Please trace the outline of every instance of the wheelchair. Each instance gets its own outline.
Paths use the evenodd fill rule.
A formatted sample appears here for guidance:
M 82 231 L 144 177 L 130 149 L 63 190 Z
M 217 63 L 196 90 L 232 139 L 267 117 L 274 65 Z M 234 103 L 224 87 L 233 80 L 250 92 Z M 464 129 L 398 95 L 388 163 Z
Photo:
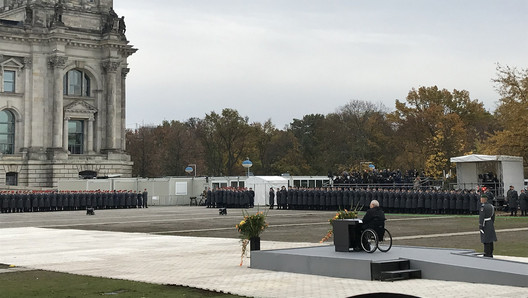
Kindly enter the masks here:
M 373 253 L 377 249 L 382 252 L 387 252 L 391 249 L 392 245 L 392 237 L 390 233 L 387 229 L 383 228 L 377 229 L 375 230 L 370 228 L 365 230 L 361 233 L 361 248 L 368 253 Z

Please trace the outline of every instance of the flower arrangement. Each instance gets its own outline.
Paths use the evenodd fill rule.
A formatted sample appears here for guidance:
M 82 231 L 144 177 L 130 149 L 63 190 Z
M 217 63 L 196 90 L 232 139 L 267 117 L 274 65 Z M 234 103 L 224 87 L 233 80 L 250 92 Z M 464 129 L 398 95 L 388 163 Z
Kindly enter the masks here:
M 338 211 L 334 217 L 328 220 L 331 226 L 331 228 L 328 232 L 320 241 L 320 243 L 322 243 L 328 240 L 333 234 L 333 223 L 335 220 L 344 219 L 356 219 L 358 214 L 357 210 L 357 206 L 356 209 L 352 211 L 348 211 L 347 209 L 341 210 Z
M 243 259 L 246 254 L 247 250 L 247 246 L 251 238 L 259 237 L 264 230 L 269 226 L 266 220 L 267 213 L 259 212 L 250 215 L 246 210 L 243 210 L 244 217 L 240 223 L 235 226 L 240 235 L 241 240 L 242 244 L 242 251 L 240 267 L 243 263 Z

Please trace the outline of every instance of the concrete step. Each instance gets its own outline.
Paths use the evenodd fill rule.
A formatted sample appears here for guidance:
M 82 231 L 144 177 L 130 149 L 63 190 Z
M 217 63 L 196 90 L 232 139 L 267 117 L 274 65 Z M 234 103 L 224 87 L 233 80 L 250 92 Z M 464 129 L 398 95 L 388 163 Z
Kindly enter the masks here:
M 407 259 L 393 259 L 391 260 L 387 260 L 375 261 L 371 262 L 371 280 L 382 280 L 386 281 L 399 280 L 414 278 L 421 278 L 421 270 L 411 269 L 410 266 L 410 261 Z
M 381 272 L 379 280 L 384 281 L 394 281 L 399 280 L 416 279 L 420 279 L 421 277 L 421 270 L 417 269 L 403 269 L 405 270 L 384 271 Z

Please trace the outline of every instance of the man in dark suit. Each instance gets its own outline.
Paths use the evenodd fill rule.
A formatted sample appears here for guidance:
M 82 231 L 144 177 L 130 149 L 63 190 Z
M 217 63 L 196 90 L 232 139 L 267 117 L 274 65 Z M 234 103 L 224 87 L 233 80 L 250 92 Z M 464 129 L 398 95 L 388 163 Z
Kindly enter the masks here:
M 383 210 L 379 206 L 379 202 L 376 200 L 372 200 L 370 203 L 369 208 L 364 216 L 362 220 L 362 224 L 361 228 L 364 230 L 371 229 L 375 231 L 378 236 L 378 239 L 382 239 L 384 234 L 385 221 L 386 219 Z M 368 243 L 364 243 L 364 247 L 368 247 Z

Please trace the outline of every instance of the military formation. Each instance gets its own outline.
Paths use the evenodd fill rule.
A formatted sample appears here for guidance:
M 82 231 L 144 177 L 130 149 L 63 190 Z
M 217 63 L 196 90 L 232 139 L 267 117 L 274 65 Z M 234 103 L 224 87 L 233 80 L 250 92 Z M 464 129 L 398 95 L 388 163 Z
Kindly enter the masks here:
M 254 200 L 255 194 L 252 188 L 245 188 L 225 187 L 223 188 L 217 188 L 213 190 L 209 189 L 206 195 L 206 204 L 208 208 L 250 208 L 254 207 Z
M 0 205 L 2 213 L 36 212 L 59 211 L 66 211 L 85 210 L 89 208 L 98 209 L 114 209 L 137 208 L 147 208 L 147 201 L 148 195 L 147 191 L 141 192 L 120 190 L 112 191 L 87 191 L 83 192 L 79 191 L 4 191 L 0 192 Z
M 331 210 L 348 209 L 367 210 L 372 200 L 378 200 L 382 209 L 386 212 L 391 213 L 441 214 L 478 214 L 480 205 L 480 194 L 474 190 L 445 191 L 441 190 L 422 190 L 391 188 L 298 188 L 294 187 L 289 189 L 283 188 L 275 190 L 270 188 L 269 196 L 270 208 L 297 210 Z

